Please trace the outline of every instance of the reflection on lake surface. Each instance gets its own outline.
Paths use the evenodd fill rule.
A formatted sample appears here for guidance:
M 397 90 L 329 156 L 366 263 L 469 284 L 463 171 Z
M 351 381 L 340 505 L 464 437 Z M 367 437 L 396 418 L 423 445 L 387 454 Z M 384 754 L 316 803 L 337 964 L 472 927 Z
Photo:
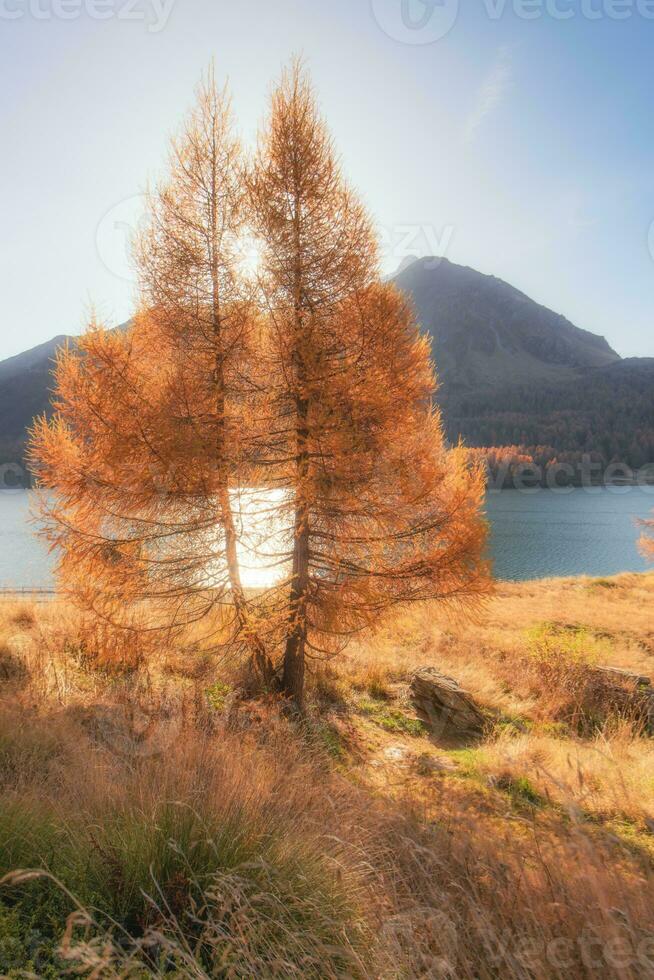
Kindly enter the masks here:
M 487 512 L 491 525 L 491 553 L 495 563 L 495 573 L 498 578 L 516 580 L 561 576 L 607 576 L 626 571 L 645 571 L 649 566 L 637 549 L 641 531 L 636 525 L 637 519 L 647 517 L 654 508 L 654 487 L 616 487 L 575 488 L 564 492 L 540 489 L 533 493 L 511 490 L 488 493 Z
M 543 490 L 525 493 L 515 490 L 488 493 L 487 512 L 491 525 L 491 550 L 497 578 L 517 580 L 543 577 L 580 575 L 605 576 L 625 571 L 644 571 L 648 566 L 636 547 L 640 533 L 635 520 L 647 517 L 654 508 L 654 487 L 588 488 L 577 488 L 568 493 Z M 31 492 L 0 492 L 0 588 L 52 587 L 52 559 L 43 543 L 35 537 L 29 518 Z M 242 555 L 247 585 L 266 585 L 270 577 L 279 574 L 276 555 L 285 548 L 274 535 L 266 547 L 259 540 L 249 555 Z
M 283 527 L 288 521 L 287 495 L 281 490 L 243 490 L 232 495 L 232 504 L 235 522 L 239 535 L 238 551 L 243 585 L 248 588 L 267 588 L 287 573 L 282 557 L 289 552 L 289 534 Z M 54 586 L 53 573 L 54 562 L 45 544 L 35 534 L 34 513 L 37 494 L 33 491 L 0 491 L 0 589 L 15 588 L 50 588 Z M 206 584 L 211 585 L 213 574 L 222 579 L 223 571 L 209 563 Z M 209 554 L 218 547 L 217 541 L 214 548 L 207 547 Z

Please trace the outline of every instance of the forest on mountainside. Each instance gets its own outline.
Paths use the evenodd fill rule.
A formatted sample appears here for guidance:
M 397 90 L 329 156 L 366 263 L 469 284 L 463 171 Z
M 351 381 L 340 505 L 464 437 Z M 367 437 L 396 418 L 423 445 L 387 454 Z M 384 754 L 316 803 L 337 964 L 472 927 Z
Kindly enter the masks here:
M 461 437 L 469 447 L 503 447 L 510 453 L 528 455 L 538 466 L 545 467 L 555 462 L 568 464 L 579 470 L 585 458 L 604 469 L 615 462 L 635 471 L 654 463 L 654 360 L 622 361 L 608 368 L 592 372 L 574 383 L 558 385 L 519 386 L 492 393 L 484 392 L 453 396 L 447 393 L 443 403 L 448 435 L 453 442 Z

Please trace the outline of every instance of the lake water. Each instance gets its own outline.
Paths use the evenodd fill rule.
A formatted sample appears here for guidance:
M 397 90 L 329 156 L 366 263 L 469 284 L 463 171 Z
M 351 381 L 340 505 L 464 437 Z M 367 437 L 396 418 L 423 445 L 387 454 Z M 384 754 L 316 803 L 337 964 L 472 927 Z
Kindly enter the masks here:
M 638 550 L 638 541 L 642 532 L 636 525 L 636 520 L 651 516 L 654 509 L 654 487 L 617 487 L 576 488 L 568 492 L 540 489 L 535 492 L 508 490 L 488 493 L 487 512 L 491 525 L 491 552 L 494 560 L 496 577 L 501 579 L 522 580 L 545 577 L 587 575 L 601 577 L 628 571 L 643 571 L 654 566 L 648 564 Z
M 495 563 L 495 574 L 500 579 L 523 580 L 542 577 L 583 575 L 606 576 L 626 571 L 643 571 L 650 567 L 639 553 L 637 545 L 640 532 L 635 523 L 637 519 L 649 516 L 654 508 L 654 487 L 612 487 L 608 488 L 578 489 L 564 493 L 545 490 L 525 493 L 514 489 L 490 493 L 487 499 L 487 513 L 491 523 L 491 553 Z M 52 561 L 43 544 L 35 537 L 29 520 L 30 492 L 0 492 L 0 588 L 36 588 L 53 586 Z
M 28 491 L 1 491 L 0 496 L 0 589 L 53 587 L 52 568 L 52 560 L 47 548 L 35 535 L 30 520 L 30 504 L 33 494 Z

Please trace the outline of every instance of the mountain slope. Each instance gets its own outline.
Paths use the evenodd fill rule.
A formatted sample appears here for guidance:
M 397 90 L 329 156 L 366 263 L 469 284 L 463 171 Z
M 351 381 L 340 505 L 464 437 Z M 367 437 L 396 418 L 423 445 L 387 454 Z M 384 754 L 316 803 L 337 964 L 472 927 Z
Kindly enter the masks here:
M 32 349 L 0 363 L 0 463 L 21 463 L 24 455 L 26 432 L 34 417 L 49 410 L 52 379 L 53 360 L 57 350 L 73 339 L 62 335 Z
M 550 383 L 572 380 L 582 371 L 607 365 L 621 360 L 603 338 L 576 327 L 563 317 L 534 302 L 515 288 L 499 279 L 441 259 L 431 257 L 417 260 L 402 270 L 393 281 L 412 298 L 422 326 L 432 337 L 434 356 L 441 381 L 452 391 L 481 386 L 488 389 L 538 381 Z
M 654 358 L 631 358 L 589 371 L 572 381 L 555 384 L 540 383 L 518 385 L 493 392 L 478 390 L 446 398 L 446 421 L 450 438 L 460 437 L 470 446 L 522 446 L 540 461 L 553 455 L 575 465 L 583 454 L 595 454 L 605 465 L 616 460 L 636 470 L 654 461 Z
M 654 359 L 621 359 L 603 338 L 581 329 L 501 280 L 440 259 L 426 258 L 409 263 L 393 279 L 412 299 L 422 326 L 431 335 L 440 384 L 438 396 L 450 439 L 455 442 L 461 435 L 469 446 L 515 445 L 550 447 L 558 454 L 598 453 L 607 463 L 615 457 L 635 467 L 654 461 Z M 0 363 L 0 463 L 23 459 L 25 433 L 34 416 L 49 410 L 52 362 L 56 349 L 72 338 L 56 337 L 47 343 Z
M 654 359 L 638 358 L 622 360 L 604 338 L 582 330 L 501 280 L 440 259 L 428 258 L 412 262 L 395 276 L 394 282 L 411 297 L 422 325 L 430 335 L 440 383 L 438 398 L 451 441 L 461 438 L 470 446 L 523 446 L 537 459 L 561 458 L 576 464 L 584 454 L 594 453 L 605 465 L 616 459 L 635 469 L 654 461 Z
M 33 372 L 40 372 L 46 363 L 50 362 L 54 357 L 57 350 L 64 346 L 71 338 L 65 335 L 60 335 L 36 347 L 0 362 L 0 383 L 12 377 L 24 375 Z

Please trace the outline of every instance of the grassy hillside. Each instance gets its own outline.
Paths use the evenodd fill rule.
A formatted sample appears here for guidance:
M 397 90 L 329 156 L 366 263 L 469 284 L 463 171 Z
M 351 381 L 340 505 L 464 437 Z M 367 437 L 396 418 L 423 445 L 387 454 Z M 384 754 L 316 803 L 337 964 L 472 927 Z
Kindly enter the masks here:
M 654 574 L 501 585 L 478 623 L 462 625 L 431 607 L 401 612 L 330 665 L 313 670 L 306 719 L 286 720 L 272 697 L 252 701 L 238 694 L 245 676 L 199 650 L 193 659 L 165 649 L 154 663 L 105 664 L 100 650 L 81 643 L 78 614 L 61 603 L 1 602 L 0 611 L 0 875 L 0 975 L 59 977 L 74 967 L 83 977 L 143 977 L 649 977 L 654 969 L 654 744 L 637 717 L 617 706 L 597 683 L 596 666 L 621 666 L 651 676 L 654 662 Z M 474 696 L 486 717 L 486 735 L 476 744 L 439 744 L 416 718 L 407 691 L 413 669 L 428 663 L 455 678 Z M 21 869 L 44 869 L 48 875 L 11 874 Z

